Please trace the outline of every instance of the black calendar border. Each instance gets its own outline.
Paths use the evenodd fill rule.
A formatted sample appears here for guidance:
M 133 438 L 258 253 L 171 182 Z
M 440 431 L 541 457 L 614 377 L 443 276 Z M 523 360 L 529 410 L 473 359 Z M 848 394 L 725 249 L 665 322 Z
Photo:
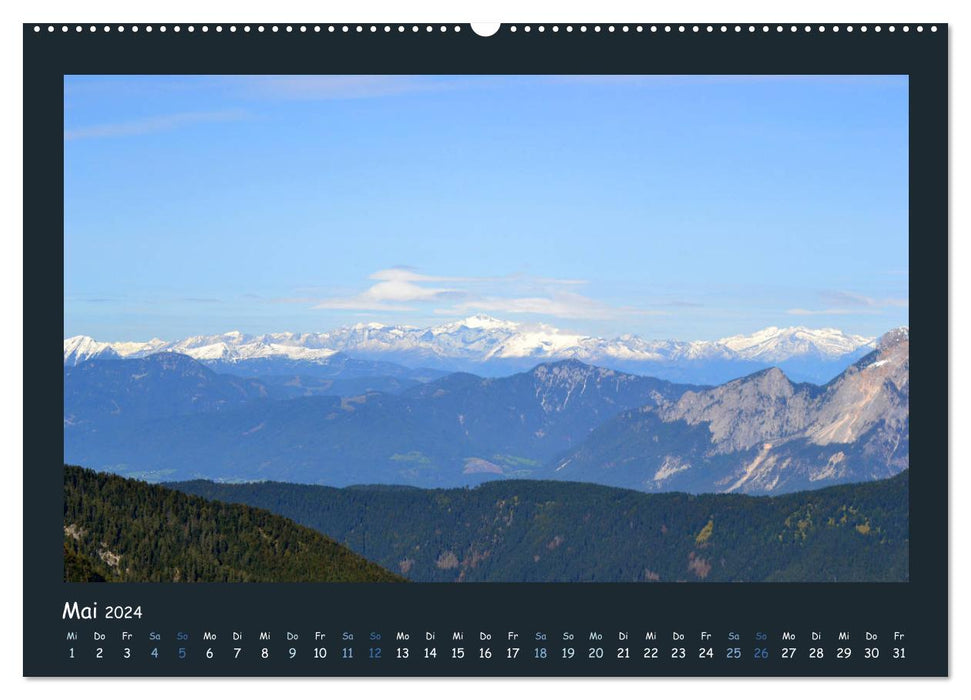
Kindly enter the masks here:
M 627 625 L 633 629 L 670 627 L 757 630 L 761 627 L 860 631 L 868 626 L 906 630 L 915 647 L 906 667 L 793 664 L 787 667 L 687 668 L 550 667 L 542 669 L 469 664 L 463 667 L 358 667 L 320 671 L 332 675 L 948 675 L 948 270 L 948 25 L 899 25 L 774 25 L 657 25 L 559 25 L 503 26 L 492 38 L 477 37 L 468 25 L 388 25 L 337 25 L 255 24 L 219 25 L 146 25 L 99 25 L 24 24 L 24 577 L 24 675 L 291 675 L 285 666 L 212 669 L 171 666 L 71 666 L 46 652 L 63 641 L 62 606 L 67 599 L 142 604 L 150 625 L 207 614 L 214 624 L 253 624 L 282 631 L 288 620 L 316 619 L 327 629 L 388 625 L 416 630 L 452 628 L 457 615 L 466 628 L 541 625 L 553 631 Z M 62 582 L 63 396 L 63 78 L 70 74 L 279 74 L 283 73 L 487 74 L 893 74 L 909 76 L 909 170 L 911 358 L 917 380 L 912 393 L 910 581 L 904 584 L 415 584 L 396 586 L 377 584 L 67 584 Z

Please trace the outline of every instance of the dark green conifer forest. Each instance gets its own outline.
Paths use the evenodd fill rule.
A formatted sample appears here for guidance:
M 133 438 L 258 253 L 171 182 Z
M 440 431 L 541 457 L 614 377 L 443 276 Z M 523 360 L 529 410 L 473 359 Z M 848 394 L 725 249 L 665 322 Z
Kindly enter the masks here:
M 159 486 L 75 467 L 65 467 L 64 542 L 65 580 L 173 582 L 322 581 L 531 582 L 908 581 L 908 471 L 886 480 L 769 497 L 728 494 L 653 494 L 583 483 L 518 480 L 493 481 L 475 488 L 435 489 L 389 486 L 329 487 L 269 482 L 230 485 L 201 480 Z
M 71 466 L 64 466 L 64 573 L 66 581 L 194 582 L 388 582 L 405 580 L 343 547 L 324 535 L 267 511 L 243 505 L 208 500 L 160 486 Z
M 337 488 L 269 482 L 231 485 L 199 480 L 171 485 L 175 488 L 208 498 L 265 508 L 328 535 L 371 560 L 414 581 L 561 581 L 565 582 L 780 581 L 799 582 L 908 581 L 909 512 L 908 489 L 909 471 L 889 479 L 769 497 L 731 494 L 654 494 L 584 483 L 500 479 L 475 488 L 441 489 L 383 486 Z

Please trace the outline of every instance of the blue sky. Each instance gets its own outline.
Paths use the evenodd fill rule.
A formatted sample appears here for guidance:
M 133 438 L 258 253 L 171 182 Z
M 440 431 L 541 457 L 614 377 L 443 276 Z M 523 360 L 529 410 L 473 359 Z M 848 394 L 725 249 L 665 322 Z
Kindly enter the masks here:
M 710 339 L 775 326 L 833 327 L 869 336 L 908 322 L 907 81 L 900 76 L 74 76 L 65 79 L 65 336 L 84 334 L 103 340 L 141 340 L 223 332 L 313 331 L 364 321 L 429 325 L 478 313 L 606 336 L 634 333 L 650 338 Z

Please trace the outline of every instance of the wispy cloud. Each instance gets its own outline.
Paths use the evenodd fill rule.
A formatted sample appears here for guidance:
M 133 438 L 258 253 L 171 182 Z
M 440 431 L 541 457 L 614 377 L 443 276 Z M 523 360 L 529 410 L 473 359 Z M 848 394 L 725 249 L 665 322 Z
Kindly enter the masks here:
M 113 97 L 121 94 L 140 97 L 165 95 L 173 99 L 191 99 L 199 104 L 251 104 L 255 101 L 265 102 L 302 100 L 311 101 L 368 99 L 469 89 L 479 89 L 505 84 L 514 79 L 528 81 L 529 77 L 491 76 L 365 75 L 210 75 L 206 76 L 126 76 L 67 76 L 64 89 L 66 107 Z
M 907 307 L 909 303 L 907 298 L 875 298 L 852 292 L 827 290 L 819 293 L 824 302 L 832 305 L 861 308 Z
M 577 292 L 576 288 L 586 284 L 586 280 L 537 277 L 520 273 L 493 277 L 476 277 L 429 275 L 407 265 L 377 271 L 368 277 L 374 283 L 359 293 L 325 297 L 302 297 L 276 300 L 291 303 L 309 303 L 316 309 L 359 311 L 423 311 L 435 314 L 456 316 L 477 312 L 504 314 L 544 316 L 565 319 L 614 319 L 623 317 L 668 315 L 666 311 L 613 306 Z
M 887 308 L 906 308 L 910 305 L 907 298 L 875 298 L 853 292 L 829 290 L 820 291 L 819 296 L 825 307 L 817 309 L 793 308 L 787 310 L 787 314 L 800 316 L 851 315 L 879 315 Z
M 547 297 L 495 297 L 471 300 L 454 305 L 449 308 L 435 310 L 439 314 L 463 314 L 471 312 L 485 312 L 505 314 L 516 314 L 545 315 L 563 319 L 588 319 L 611 320 L 636 316 L 658 316 L 669 315 L 666 311 L 637 309 L 632 307 L 614 307 L 580 294 L 563 291 L 554 293 Z
M 315 309 L 347 310 L 354 311 L 392 311 L 409 312 L 418 311 L 417 307 L 369 300 L 362 298 L 333 298 L 335 299 L 320 300 L 311 307 Z
M 871 309 L 862 309 L 858 308 L 854 309 L 840 308 L 812 309 L 794 308 L 786 310 L 786 314 L 798 316 L 815 316 L 844 315 L 877 315 L 881 313 L 880 311 Z
M 240 120 L 246 118 L 246 113 L 240 109 L 208 112 L 188 112 L 157 116 L 131 121 L 71 128 L 64 131 L 65 141 L 132 136 L 168 131 L 192 125 L 206 123 L 220 123 Z

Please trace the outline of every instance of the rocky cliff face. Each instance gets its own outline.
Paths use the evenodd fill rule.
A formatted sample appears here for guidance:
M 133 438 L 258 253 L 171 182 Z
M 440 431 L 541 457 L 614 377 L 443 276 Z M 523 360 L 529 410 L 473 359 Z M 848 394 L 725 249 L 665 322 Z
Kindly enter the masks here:
M 592 473 L 612 484 L 652 490 L 672 490 L 771 493 L 889 477 L 909 467 L 909 332 L 898 328 L 881 337 L 876 350 L 854 364 L 825 386 L 792 383 L 780 369 L 772 368 L 710 389 L 685 392 L 679 399 L 619 415 L 612 423 L 595 431 L 581 448 L 559 460 L 556 476 L 585 480 Z M 699 428 L 708 431 L 703 445 L 699 443 Z
M 808 425 L 815 401 L 815 388 L 807 385 L 794 385 L 778 368 L 772 368 L 712 389 L 699 392 L 686 392 L 678 402 L 659 409 L 659 415 L 666 422 L 682 420 L 691 425 L 708 423 L 715 452 L 732 452 L 749 449 L 771 438 L 801 432 Z
M 806 432 L 814 444 L 849 443 L 858 440 L 871 429 L 882 426 L 898 432 L 904 427 L 909 416 L 909 337 L 904 333 L 893 331 L 882 338 L 877 351 L 866 356 L 846 370 L 829 385 L 817 408 L 815 419 Z

